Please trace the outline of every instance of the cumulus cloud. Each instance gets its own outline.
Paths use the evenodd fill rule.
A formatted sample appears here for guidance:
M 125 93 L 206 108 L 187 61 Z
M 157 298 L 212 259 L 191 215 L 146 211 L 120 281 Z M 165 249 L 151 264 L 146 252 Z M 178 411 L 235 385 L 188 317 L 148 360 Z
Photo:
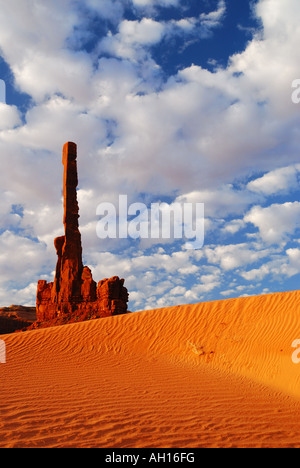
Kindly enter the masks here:
M 0 22 L 1 26 L 0 31 L 0 42 L 2 55 L 11 67 L 19 85 L 18 79 L 22 73 L 23 68 L 25 63 L 40 56 L 46 56 L 63 48 L 65 40 L 72 31 L 75 24 L 78 19 L 76 11 L 71 8 L 71 0 L 55 1 L 46 4 L 41 0 L 37 0 L 33 5 L 30 1 L 25 1 L 20 4 L 17 0 L 12 0 L 10 3 L 1 1 Z
M 287 239 L 294 234 L 299 225 L 300 207 L 300 202 L 287 202 L 283 204 L 272 204 L 271 206 L 267 207 L 254 206 L 244 218 L 245 222 L 252 223 L 258 228 L 260 236 L 263 241 L 271 244 L 274 243 L 278 244 L 286 242 Z
M 176 199 L 177 202 L 182 203 L 199 203 L 201 202 L 205 204 L 205 215 L 212 218 L 221 217 L 225 217 L 231 214 L 236 214 L 236 215 L 244 213 L 246 208 L 256 199 L 246 190 L 234 189 L 233 184 L 226 184 L 215 190 L 210 190 L 196 191 L 182 195 Z
M 51 254 L 47 252 L 45 244 L 40 243 L 27 237 L 23 237 L 11 231 L 5 231 L 0 236 L 0 247 L 1 251 L 0 266 L 1 287 L 14 285 L 13 287 L 22 289 L 27 287 L 35 278 L 36 282 L 39 274 L 43 276 L 43 270 L 50 260 L 53 260 Z
M 209 262 L 209 263 L 216 264 L 220 265 L 221 268 L 226 271 L 235 269 L 256 262 L 262 258 L 266 257 L 270 253 L 268 250 L 260 249 L 254 249 L 253 247 L 246 244 L 234 244 L 230 245 L 221 245 L 213 248 L 209 247 L 205 248 L 205 254 Z
M 299 3 L 295 0 L 289 0 L 284 6 L 280 0 L 260 0 L 255 6 L 256 15 L 261 19 L 263 27 L 263 32 L 251 41 L 245 51 L 232 57 L 232 64 L 233 68 L 240 72 L 244 73 L 243 81 L 257 90 L 257 98 L 262 102 L 266 102 L 269 104 L 273 117 L 284 118 L 297 114 L 297 110 L 296 106 L 291 105 L 291 83 L 298 75 L 297 67 L 298 53 L 296 46 L 299 37 L 300 31 L 298 19 L 299 9 Z
M 78 52 L 71 52 L 60 50 L 43 54 L 37 53 L 15 66 L 15 78 L 22 91 L 32 96 L 36 102 L 41 102 L 46 98 L 54 94 L 61 94 L 67 98 L 72 99 L 76 98 L 77 103 L 84 103 L 88 101 L 92 98 L 91 91 L 91 79 L 92 63 L 86 54 Z
M 163 35 L 164 27 L 161 23 L 150 18 L 144 18 L 140 21 L 133 21 L 123 20 L 119 27 L 120 39 L 124 43 L 130 44 L 137 43 L 141 45 L 149 45 L 154 44 L 160 41 Z
M 103 53 L 108 53 L 113 56 L 120 57 L 124 59 L 135 60 L 144 60 L 147 56 L 147 52 L 143 49 L 160 42 L 165 33 L 165 28 L 163 24 L 150 18 L 144 18 L 141 20 L 123 20 L 119 26 L 119 31 L 116 35 L 108 34 L 101 42 L 99 48 L 99 52 Z
M 226 8 L 224 0 L 220 0 L 217 10 L 206 14 L 202 14 L 198 17 L 191 17 L 183 18 L 179 20 L 159 21 L 149 17 L 145 17 L 140 20 L 130 20 L 124 19 L 119 24 L 117 33 L 113 35 L 110 31 L 107 35 L 99 44 L 98 51 L 104 53 L 124 59 L 139 61 L 144 61 L 149 59 L 149 53 L 150 47 L 159 43 L 164 39 L 169 41 L 173 36 L 189 37 L 195 35 L 199 39 L 200 37 L 205 38 L 211 36 L 213 29 L 219 26 L 223 18 Z M 151 1 L 140 0 L 135 2 L 135 6 L 153 8 L 158 2 Z M 160 2 L 158 6 L 166 6 L 178 4 L 180 1 L 168 0 L 165 2 Z
M 0 102 L 0 131 L 3 130 L 13 129 L 21 124 L 21 121 L 20 114 L 16 106 L 9 106 L 4 103 Z
M 294 276 L 300 273 L 299 260 L 299 256 L 300 252 L 299 249 L 288 249 L 280 255 L 277 255 L 272 259 L 266 262 L 262 265 L 257 268 L 247 271 L 241 272 L 241 276 L 246 280 L 251 282 L 264 280 L 268 276 L 276 280 L 281 280 L 285 277 L 289 278 Z
M 220 22 L 223 18 L 226 12 L 226 5 L 225 0 L 219 0 L 217 7 L 217 9 L 208 13 L 203 13 L 200 15 L 200 19 L 208 25 L 206 26 L 213 27 L 211 26 L 215 27 L 218 26 Z
M 298 179 L 298 175 L 300 170 L 300 164 L 294 165 L 278 169 L 269 172 L 262 177 L 249 182 L 247 186 L 248 190 L 268 195 L 272 195 L 281 191 L 289 191 L 298 188 L 299 183 Z
M 226 233 L 234 234 L 236 233 L 245 227 L 245 223 L 244 220 L 240 219 L 236 219 L 229 222 L 224 226 L 223 231 Z

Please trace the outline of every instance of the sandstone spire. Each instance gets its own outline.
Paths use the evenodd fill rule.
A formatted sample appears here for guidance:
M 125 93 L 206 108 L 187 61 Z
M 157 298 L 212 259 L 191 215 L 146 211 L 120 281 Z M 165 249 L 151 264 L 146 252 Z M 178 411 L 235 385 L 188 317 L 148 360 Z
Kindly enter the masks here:
M 124 285 L 124 280 L 116 276 L 110 279 L 106 279 L 99 282 L 98 287 L 92 276 L 91 269 L 83 266 L 81 236 L 79 229 L 79 210 L 77 198 L 78 175 L 77 170 L 77 147 L 75 143 L 69 142 L 64 145 L 62 162 L 64 167 L 63 186 L 64 210 L 63 220 L 65 235 L 55 239 L 54 243 L 58 258 L 56 267 L 54 283 L 48 283 L 42 280 L 38 282 L 37 301 L 37 322 L 56 320 L 59 316 L 71 320 L 75 315 L 83 320 L 89 317 L 101 317 L 125 313 L 127 312 L 128 293 Z
M 79 210 L 77 198 L 77 187 L 78 183 L 77 166 L 77 147 L 75 143 L 67 142 L 63 148 L 63 161 L 64 169 L 63 186 L 64 208 L 64 216 L 63 220 L 65 231 L 65 235 L 55 239 L 54 243 L 57 251 L 58 259 L 54 284 L 53 299 L 58 301 L 58 303 L 76 302 L 80 300 L 81 278 L 83 269 L 82 256 L 81 233 L 80 235 L 78 222 L 79 216 Z

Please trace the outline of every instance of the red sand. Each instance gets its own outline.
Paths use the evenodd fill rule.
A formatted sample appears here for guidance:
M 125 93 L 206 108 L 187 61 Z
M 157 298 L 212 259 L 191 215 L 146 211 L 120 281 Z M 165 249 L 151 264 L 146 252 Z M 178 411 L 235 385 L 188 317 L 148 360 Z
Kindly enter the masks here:
M 10 335 L 0 336 L 6 343 L 6 364 L 0 364 L 0 409 L 0 447 L 146 447 L 150 448 L 223 447 L 300 447 L 300 365 L 292 363 L 292 343 L 300 337 L 300 291 L 161 309 Z

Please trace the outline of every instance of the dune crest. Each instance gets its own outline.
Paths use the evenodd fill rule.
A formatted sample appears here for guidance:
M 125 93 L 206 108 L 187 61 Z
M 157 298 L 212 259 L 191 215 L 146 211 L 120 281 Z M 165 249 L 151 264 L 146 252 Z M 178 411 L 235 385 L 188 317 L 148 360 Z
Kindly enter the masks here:
M 160 309 L 32 331 L 14 335 L 2 335 L 7 350 L 6 365 L 0 365 L 1 397 L 0 446 L 67 447 L 225 447 L 229 446 L 252 447 L 300 447 L 300 367 L 292 361 L 292 343 L 300 337 L 300 291 L 296 291 Z

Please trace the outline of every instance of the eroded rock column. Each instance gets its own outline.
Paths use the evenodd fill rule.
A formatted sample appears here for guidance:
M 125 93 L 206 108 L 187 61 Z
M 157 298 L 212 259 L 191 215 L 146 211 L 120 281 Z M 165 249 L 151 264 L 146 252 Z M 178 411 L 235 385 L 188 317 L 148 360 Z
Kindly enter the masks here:
M 79 210 L 77 198 L 78 175 L 77 174 L 77 147 L 75 143 L 69 142 L 63 146 L 63 161 L 64 169 L 63 186 L 64 208 L 64 216 L 63 220 L 65 231 L 65 236 L 55 239 L 55 246 L 57 251 L 58 259 L 54 287 L 58 303 L 77 302 L 81 300 L 81 278 L 83 269 L 81 235 L 79 229 Z

